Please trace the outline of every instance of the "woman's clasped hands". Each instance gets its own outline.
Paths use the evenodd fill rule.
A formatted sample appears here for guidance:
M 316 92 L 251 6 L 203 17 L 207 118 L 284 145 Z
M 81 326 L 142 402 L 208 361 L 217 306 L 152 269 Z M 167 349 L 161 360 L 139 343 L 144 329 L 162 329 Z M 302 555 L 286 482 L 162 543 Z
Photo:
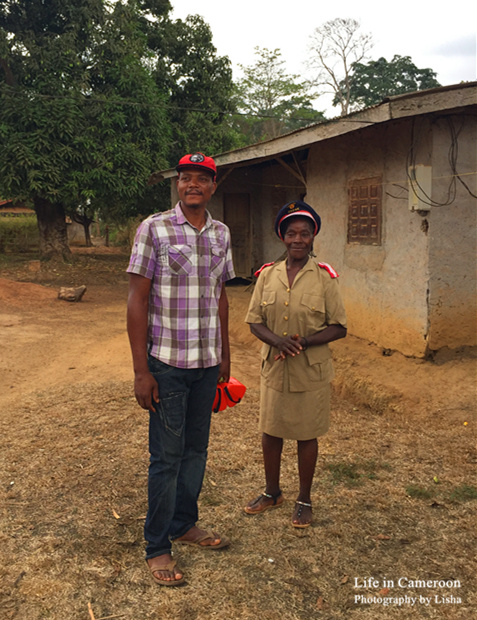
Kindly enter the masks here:
M 280 351 L 274 356 L 274 360 L 276 361 L 285 359 L 287 355 L 294 357 L 295 355 L 299 355 L 301 351 L 306 348 L 306 339 L 296 334 L 292 336 L 288 336 L 281 338 L 276 347 Z

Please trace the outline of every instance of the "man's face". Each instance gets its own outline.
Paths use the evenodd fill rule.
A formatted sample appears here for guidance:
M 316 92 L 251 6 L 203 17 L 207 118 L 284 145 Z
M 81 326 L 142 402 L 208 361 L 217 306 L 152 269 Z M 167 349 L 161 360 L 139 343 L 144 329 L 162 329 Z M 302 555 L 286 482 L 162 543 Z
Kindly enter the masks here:
M 216 185 L 210 173 L 193 168 L 185 169 L 180 171 L 176 182 L 179 198 L 182 204 L 187 207 L 193 208 L 206 207 L 216 189 Z

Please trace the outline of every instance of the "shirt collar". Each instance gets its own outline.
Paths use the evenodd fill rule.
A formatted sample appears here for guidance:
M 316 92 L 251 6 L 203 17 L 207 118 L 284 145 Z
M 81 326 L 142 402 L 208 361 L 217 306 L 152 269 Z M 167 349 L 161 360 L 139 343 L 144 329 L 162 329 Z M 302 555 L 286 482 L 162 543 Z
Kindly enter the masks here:
M 177 224 L 182 225 L 187 224 L 195 229 L 195 228 L 187 219 L 184 214 L 182 210 L 180 201 L 178 201 L 174 209 L 177 219 Z M 205 211 L 206 221 L 204 227 L 202 231 L 208 228 L 212 225 L 212 218 L 208 210 Z
M 306 271 L 313 270 L 313 262 L 310 256 L 307 261 L 300 271 Z M 277 270 L 286 272 L 286 268 L 287 260 L 286 258 L 285 260 L 281 261 L 277 264 Z
M 282 282 L 288 289 L 289 285 L 286 267 L 287 262 L 286 259 L 282 261 L 277 265 L 277 271 L 279 278 Z M 294 283 L 301 277 L 304 272 L 311 271 L 314 269 L 314 263 L 310 257 L 307 262 L 298 273 L 295 279 Z

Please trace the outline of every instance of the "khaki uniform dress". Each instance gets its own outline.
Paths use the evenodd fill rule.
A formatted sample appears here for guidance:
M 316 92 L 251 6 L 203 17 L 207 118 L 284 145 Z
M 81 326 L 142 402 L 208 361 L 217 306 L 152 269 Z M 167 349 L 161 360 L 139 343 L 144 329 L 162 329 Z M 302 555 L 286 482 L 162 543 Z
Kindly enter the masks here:
M 308 440 L 324 434 L 329 430 L 330 404 L 330 382 L 334 376 L 329 345 L 312 346 L 294 357 L 288 356 L 283 360 L 273 360 L 279 350 L 265 343 L 261 351 L 261 371 L 260 430 L 272 436 L 289 439 Z M 338 280 L 310 258 L 296 276 L 293 285 L 289 286 L 285 260 L 263 269 L 258 278 L 245 321 L 250 324 L 255 323 L 264 324 L 274 333 L 281 336 L 298 334 L 304 338 L 324 329 L 329 325 L 337 324 L 346 327 L 346 317 L 339 289 Z

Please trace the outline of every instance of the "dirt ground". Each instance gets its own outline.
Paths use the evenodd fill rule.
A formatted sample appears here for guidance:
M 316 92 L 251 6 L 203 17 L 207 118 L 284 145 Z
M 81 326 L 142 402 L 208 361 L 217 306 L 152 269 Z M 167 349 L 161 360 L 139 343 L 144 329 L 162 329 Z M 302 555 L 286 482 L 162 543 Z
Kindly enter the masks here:
M 242 321 L 251 293 L 245 285 L 229 287 L 233 374 L 249 387 L 241 405 L 214 416 L 208 468 L 201 498 L 201 523 L 222 530 L 234 540 L 230 549 L 211 554 L 182 549 L 176 553 L 189 585 L 176 589 L 157 588 L 146 572 L 143 557 L 142 525 L 146 506 L 147 448 L 147 417 L 135 403 L 125 321 L 127 256 L 114 249 L 80 250 L 73 266 L 40 268 L 34 260 L 3 261 L 0 273 L 0 618 L 24 620 L 40 619 L 173 618 L 289 619 L 314 618 L 470 618 L 475 604 L 475 398 L 476 360 L 464 357 L 439 364 L 384 354 L 379 348 L 352 337 L 333 344 L 336 371 L 332 431 L 322 439 L 314 493 L 315 523 L 307 530 L 294 530 L 289 522 L 297 487 L 295 445 L 285 443 L 283 466 L 284 507 L 257 517 L 246 516 L 240 508 L 263 488 L 259 435 L 256 429 L 258 401 L 258 344 Z M 80 304 L 57 300 L 60 285 L 88 285 Z

